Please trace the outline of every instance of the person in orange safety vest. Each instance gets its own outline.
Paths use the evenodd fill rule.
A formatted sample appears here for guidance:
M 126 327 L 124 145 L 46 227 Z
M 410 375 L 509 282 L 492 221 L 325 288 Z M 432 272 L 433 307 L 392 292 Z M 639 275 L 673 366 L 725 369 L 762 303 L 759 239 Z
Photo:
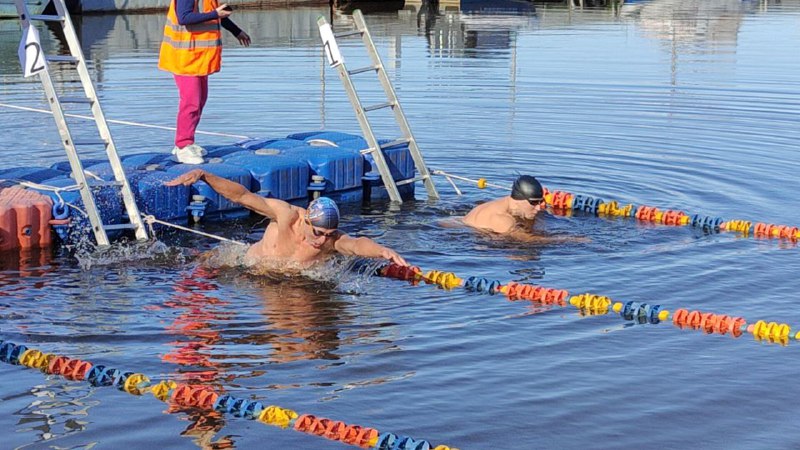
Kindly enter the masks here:
M 219 5 L 217 0 L 171 0 L 160 51 L 158 67 L 173 74 L 180 98 L 175 139 L 175 146 L 172 151 L 173 157 L 176 161 L 187 164 L 202 164 L 206 150 L 195 143 L 195 131 L 199 123 L 208 95 L 208 76 L 219 71 L 221 66 L 222 41 L 220 28 L 223 27 L 236 37 L 240 44 L 246 47 L 250 45 L 251 39 L 248 34 L 236 26 L 230 18 L 232 9 L 226 4 Z

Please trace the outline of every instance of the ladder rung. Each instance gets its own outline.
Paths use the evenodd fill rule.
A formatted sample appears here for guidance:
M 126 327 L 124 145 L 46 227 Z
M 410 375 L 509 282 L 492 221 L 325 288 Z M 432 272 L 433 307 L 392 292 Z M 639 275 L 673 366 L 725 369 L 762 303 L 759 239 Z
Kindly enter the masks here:
M 49 62 L 63 62 L 76 63 L 79 61 L 76 57 L 68 55 L 48 55 L 44 58 Z
M 33 15 L 29 16 L 30 20 L 37 20 L 47 22 L 61 22 L 65 20 L 66 19 L 62 16 L 56 15 Z
M 410 139 L 406 138 L 400 138 L 380 145 L 380 148 L 383 149 L 389 148 L 405 144 L 410 143 Z
M 430 177 L 428 176 L 422 176 L 411 179 L 404 180 L 396 183 L 396 186 L 400 186 L 413 183 L 417 181 L 421 181 L 425 180 Z
M 123 185 L 123 183 L 119 181 L 95 181 L 90 184 L 91 189 L 92 188 L 113 187 L 118 187 Z
M 356 69 L 350 70 L 348 72 L 349 75 L 354 75 L 370 71 L 375 71 L 379 69 L 379 67 L 374 65 L 372 66 L 368 66 Z
M 362 109 L 366 112 L 372 111 L 389 107 L 394 107 L 395 104 L 392 102 L 385 102 L 387 103 L 378 104 L 365 107 Z
M 334 37 L 337 38 L 353 36 L 362 34 L 362 31 L 358 30 L 352 30 L 354 31 L 350 31 L 338 33 L 334 33 Z
M 107 145 L 107 141 L 101 139 L 99 140 L 91 140 L 77 141 L 73 141 L 74 146 L 86 146 L 99 145 L 103 145 L 103 146 Z
M 108 231 L 127 229 L 137 229 L 138 227 L 137 225 L 129 223 L 125 224 L 122 224 L 104 225 L 103 228 Z
M 71 103 L 92 104 L 93 102 L 94 101 L 90 99 L 85 97 L 59 97 L 59 101 L 62 103 Z

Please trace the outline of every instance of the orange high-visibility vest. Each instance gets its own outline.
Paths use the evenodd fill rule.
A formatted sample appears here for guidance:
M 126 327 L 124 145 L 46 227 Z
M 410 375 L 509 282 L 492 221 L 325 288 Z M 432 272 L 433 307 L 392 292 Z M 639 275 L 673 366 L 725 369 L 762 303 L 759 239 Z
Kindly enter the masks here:
M 163 70 L 171 72 L 177 75 L 200 76 L 208 75 L 220 71 L 221 65 L 222 39 L 221 41 L 220 19 L 211 20 L 196 24 L 183 26 L 178 23 L 176 12 L 176 0 L 171 0 L 164 31 L 164 35 L 161 46 L 158 67 Z M 195 0 L 194 11 L 204 13 L 214 11 L 218 6 L 218 0 Z

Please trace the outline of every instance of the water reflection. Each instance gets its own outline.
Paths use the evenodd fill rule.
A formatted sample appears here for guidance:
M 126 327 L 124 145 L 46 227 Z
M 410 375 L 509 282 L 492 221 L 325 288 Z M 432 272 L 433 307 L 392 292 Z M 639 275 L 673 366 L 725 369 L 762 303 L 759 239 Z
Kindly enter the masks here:
M 36 436 L 33 442 L 39 444 L 72 434 L 84 431 L 90 423 L 87 419 L 90 415 L 90 408 L 99 405 L 99 401 L 92 399 L 94 391 L 91 387 L 85 384 L 79 385 L 61 380 L 54 380 L 47 384 L 33 387 L 25 394 L 35 398 L 30 404 L 14 413 L 19 417 L 15 431 L 22 433 L 29 433 Z
M 50 267 L 53 257 L 52 249 L 21 249 L 0 252 L 0 287 L 10 284 L 14 284 L 18 283 L 17 278 L 24 277 L 39 277 L 53 269 Z M 7 295 L 7 290 L 4 288 L 0 290 L 0 296 Z M 38 288 L 43 286 L 34 286 Z
M 344 304 L 333 296 L 332 286 L 315 282 L 311 280 L 266 280 L 262 278 L 258 287 L 258 293 L 263 304 L 262 311 L 270 328 L 270 333 L 260 336 L 259 343 L 267 344 L 272 348 L 268 358 L 273 362 L 282 363 L 311 359 L 339 360 L 337 352 L 341 344 L 340 327 L 346 327 L 351 320 Z
M 174 309 L 179 312 L 172 324 L 167 327 L 167 332 L 176 336 L 176 340 L 169 344 L 174 348 L 162 357 L 162 360 L 180 365 L 180 374 L 179 379 L 190 384 L 207 384 L 215 382 L 220 378 L 220 367 L 211 356 L 211 349 L 222 340 L 216 324 L 221 324 L 233 317 L 233 312 L 228 311 L 227 303 L 212 295 L 219 288 L 213 279 L 216 275 L 214 270 L 199 267 L 183 274 L 174 284 L 175 293 L 164 303 L 165 307 Z
M 223 324 L 234 316 L 233 312 L 228 312 L 228 304 L 212 295 L 220 289 L 214 280 L 217 270 L 200 267 L 183 273 L 173 286 L 174 293 L 162 306 L 179 311 L 173 322 L 167 326 L 167 332 L 177 337 L 169 344 L 173 349 L 162 356 L 162 360 L 179 366 L 177 377 L 171 377 L 176 381 L 191 385 L 203 385 L 212 386 L 217 392 L 221 392 L 222 366 L 212 356 L 213 347 L 222 341 L 218 324 Z M 214 441 L 215 434 L 226 424 L 220 413 L 181 407 L 174 402 L 168 402 L 168 413 L 185 412 L 186 416 L 182 418 L 190 423 L 180 435 L 190 437 L 197 446 L 204 449 L 218 449 L 231 448 L 235 445 L 231 436 L 224 436 Z

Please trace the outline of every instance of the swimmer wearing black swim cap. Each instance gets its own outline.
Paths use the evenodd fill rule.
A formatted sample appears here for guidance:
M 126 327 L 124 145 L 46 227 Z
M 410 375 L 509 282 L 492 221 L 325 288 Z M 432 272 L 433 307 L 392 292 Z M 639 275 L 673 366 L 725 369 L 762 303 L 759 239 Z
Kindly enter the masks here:
M 511 198 L 515 200 L 525 200 L 536 204 L 541 203 L 544 199 L 544 194 L 543 187 L 535 177 L 528 175 L 522 175 L 516 179 L 512 186 Z
M 545 206 L 544 199 L 544 190 L 541 184 L 535 177 L 528 175 L 521 175 L 514 181 L 510 195 L 482 204 L 476 207 L 466 215 L 463 221 L 466 225 L 479 229 L 502 234 L 510 233 L 521 228 L 529 228 L 530 223 Z
M 281 200 L 263 197 L 251 192 L 240 184 L 217 176 L 200 169 L 194 169 L 164 184 L 168 186 L 184 185 L 189 186 L 202 180 L 223 197 L 269 218 L 270 221 L 261 240 L 249 247 L 245 259 L 246 264 L 283 272 L 301 270 L 325 259 L 335 253 L 372 258 L 383 258 L 402 266 L 408 266 L 407 262 L 393 250 L 381 245 L 366 237 L 352 237 L 338 230 L 340 217 L 338 207 L 334 201 L 326 197 L 321 197 L 311 202 L 307 208 L 298 207 Z

